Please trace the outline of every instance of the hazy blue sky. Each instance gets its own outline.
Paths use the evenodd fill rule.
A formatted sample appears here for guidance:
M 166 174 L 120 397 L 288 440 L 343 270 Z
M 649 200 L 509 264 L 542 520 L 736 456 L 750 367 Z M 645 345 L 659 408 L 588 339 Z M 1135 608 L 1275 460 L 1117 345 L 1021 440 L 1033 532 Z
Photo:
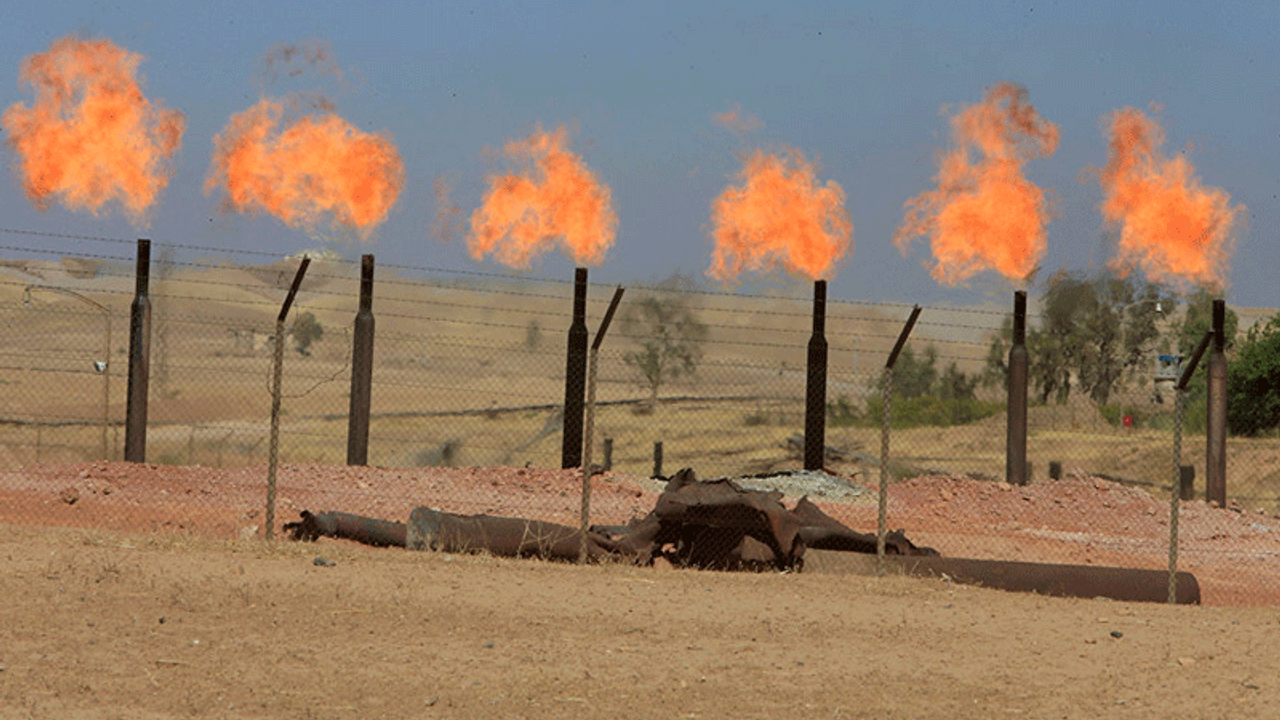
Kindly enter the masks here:
M 299 251 L 319 241 L 270 217 L 226 216 L 203 190 L 214 138 L 230 117 L 266 95 L 318 90 L 335 102 L 338 114 L 362 130 L 389 132 L 401 152 L 408 176 L 398 204 L 369 244 L 338 248 L 349 257 L 373 251 L 381 263 L 504 271 L 496 262 L 474 262 L 459 239 L 443 244 L 428 234 L 436 208 L 433 180 L 445 176 L 466 213 L 478 205 L 494 160 L 484 152 L 542 126 L 569 125 L 575 150 L 611 189 L 619 221 L 617 240 L 592 281 L 654 281 L 677 270 L 701 275 L 709 265 L 709 204 L 738 170 L 745 150 L 791 145 L 821 162 L 821 177 L 843 185 L 854 227 L 854 249 L 830 284 L 833 299 L 963 304 L 1005 295 L 1012 286 L 990 272 L 957 289 L 938 285 L 923 267 L 928 243 L 918 240 L 906 258 L 890 243 L 905 200 L 933 186 L 936 153 L 948 143 L 947 108 L 977 102 L 994 82 L 1023 84 L 1041 115 L 1062 129 L 1057 154 L 1028 164 L 1028 177 L 1057 197 L 1044 270 L 1093 268 L 1112 257 L 1104 242 L 1097 182 L 1081 182 L 1082 169 L 1106 163 L 1103 116 L 1121 106 L 1159 104 L 1171 154 L 1187 149 L 1201 179 L 1249 208 L 1234 256 L 1227 299 L 1237 305 L 1280 307 L 1280 3 L 1084 2 L 951 3 L 739 2 L 400 2 L 7 3 L 0 14 L 0 106 L 33 100 L 17 80 L 21 60 L 64 36 L 101 37 L 147 57 L 142 67 L 147 96 L 186 113 L 188 124 L 171 183 L 159 199 L 150 228 L 135 228 L 119 213 L 97 217 L 56 207 L 42 214 L 29 206 L 12 171 L 0 186 L 0 227 L 131 238 L 240 250 Z M 327 42 L 343 78 L 313 73 L 264 85 L 261 59 L 275 44 Z M 736 104 L 764 124 L 758 132 L 736 136 L 711 120 Z M 535 275 L 568 278 L 572 262 L 557 252 L 534 265 Z M 35 240 L 4 235 L 5 245 Z

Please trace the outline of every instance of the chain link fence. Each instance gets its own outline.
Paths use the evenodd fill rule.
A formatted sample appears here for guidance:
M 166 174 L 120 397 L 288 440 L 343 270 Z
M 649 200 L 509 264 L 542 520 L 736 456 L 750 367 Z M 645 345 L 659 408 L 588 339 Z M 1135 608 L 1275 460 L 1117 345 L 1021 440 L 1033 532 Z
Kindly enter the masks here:
M 883 430 L 885 362 L 912 308 L 888 303 L 828 301 L 824 471 L 804 473 L 807 358 L 813 309 L 809 287 L 789 287 L 772 294 L 712 292 L 679 275 L 659 286 L 629 286 L 598 355 L 592 461 L 611 478 L 627 478 L 656 494 L 662 477 L 689 466 L 703 478 L 729 477 L 746 487 L 781 489 L 789 506 L 806 494 L 832 516 L 860 532 L 876 533 L 880 474 L 888 476 L 887 524 L 946 556 L 1041 560 L 1160 569 L 1167 546 L 1172 486 L 1174 391 L 1145 370 L 1122 382 L 1103 405 L 1086 398 L 1030 398 L 1027 425 L 1028 486 L 1007 485 L 1004 379 L 990 373 L 993 345 L 1010 313 L 1008 307 L 924 307 L 893 375 L 888 437 Z M 455 513 L 489 512 L 512 505 L 450 495 L 450 485 L 430 479 L 487 468 L 561 468 L 567 331 L 571 319 L 573 280 L 381 265 L 374 286 L 375 331 L 368 465 L 403 470 L 404 482 L 371 485 L 354 474 L 338 488 L 310 487 L 306 468 L 345 466 L 351 401 L 352 323 L 359 303 L 360 263 L 313 259 L 287 321 L 280 416 L 281 518 L 307 503 L 398 520 L 425 498 Z M 146 449 L 157 477 L 180 477 L 194 467 L 224 469 L 223 479 L 155 502 L 175 512 L 174 526 L 200 525 L 201 507 L 235 496 L 239 531 L 261 522 L 262 468 L 268 463 L 275 320 L 299 262 L 261 257 L 257 264 L 224 263 L 213 249 L 155 245 L 150 290 L 152 327 Z M 0 466 L 16 487 L 42 466 L 123 459 L 134 268 L 130 243 L 87 237 L 83 255 L 47 257 L 33 243 L 8 246 L 9 252 L 35 259 L 6 261 L 0 269 L 0 316 L 8 330 L 0 344 L 0 385 L 7 399 L 0 423 Z M 1218 602 L 1269 602 L 1280 598 L 1280 457 L 1275 438 L 1229 438 L 1227 509 L 1204 504 L 1202 469 L 1182 510 L 1183 568 L 1217 573 Z M 518 496 L 522 516 L 576 524 L 578 496 L 535 492 L 510 473 L 489 490 L 493 498 Z M 1182 441 L 1181 465 L 1204 469 L 1207 438 L 1193 421 Z M 586 322 L 593 337 L 614 289 L 591 285 Z M 24 506 L 21 522 L 48 522 L 49 502 Z

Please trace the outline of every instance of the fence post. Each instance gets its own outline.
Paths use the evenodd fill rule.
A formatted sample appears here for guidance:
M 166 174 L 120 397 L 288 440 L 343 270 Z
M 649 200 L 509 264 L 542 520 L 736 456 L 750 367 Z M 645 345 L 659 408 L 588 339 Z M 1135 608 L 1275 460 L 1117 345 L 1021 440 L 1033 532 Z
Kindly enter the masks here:
M 273 365 L 272 402 L 270 424 L 270 439 L 268 453 L 268 473 L 265 527 L 265 539 L 269 540 L 273 539 L 276 492 L 276 478 L 278 459 L 279 418 L 282 394 L 282 370 L 284 339 L 284 324 L 290 309 L 310 261 L 309 256 L 304 256 L 278 315 L 276 324 Z
M 347 457 L 348 466 L 367 466 L 371 405 L 371 385 L 375 320 L 372 311 L 372 303 L 374 272 L 374 255 L 365 253 L 362 257 L 359 307 L 354 321 Z
M 126 414 L 125 462 L 145 463 L 148 398 L 151 312 L 149 293 L 150 239 L 138 239 L 137 244 L 137 254 L 135 280 L 135 295 L 131 306 L 129 369 Z
M 1200 360 L 1213 333 L 1212 329 L 1206 332 L 1195 350 L 1175 387 L 1175 419 L 1173 431 L 1173 472 L 1170 493 L 1170 529 L 1168 555 L 1168 604 L 1176 604 L 1178 547 L 1178 525 L 1183 477 L 1181 458 L 1182 430 L 1185 417 L 1185 402 L 1186 386 Z
M 663 460 L 663 441 L 655 441 L 653 451 L 653 469 L 652 478 L 662 478 Z
M 882 421 L 877 533 L 877 560 L 879 569 L 883 571 L 883 561 L 885 554 L 887 526 L 887 494 L 889 475 L 889 448 L 893 367 L 911 332 L 921 312 L 921 306 L 915 305 L 895 344 L 886 362 L 882 378 Z
M 582 477 L 580 526 L 581 541 L 578 562 L 584 565 L 588 558 L 588 536 L 590 505 L 590 479 L 592 472 L 591 465 L 593 446 L 594 418 L 599 349 L 614 314 L 624 292 L 622 287 L 618 286 L 589 350 L 587 396 L 583 454 L 581 471 Z

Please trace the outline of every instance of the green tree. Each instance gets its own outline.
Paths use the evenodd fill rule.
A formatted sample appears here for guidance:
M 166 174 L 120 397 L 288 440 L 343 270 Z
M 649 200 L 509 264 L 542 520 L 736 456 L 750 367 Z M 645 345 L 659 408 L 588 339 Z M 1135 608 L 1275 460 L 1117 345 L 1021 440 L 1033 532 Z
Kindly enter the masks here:
M 1188 298 L 1186 311 L 1177 332 L 1177 352 L 1188 360 L 1206 332 L 1212 328 L 1212 308 L 1215 295 L 1208 290 L 1199 289 Z M 1206 416 L 1208 351 L 1206 351 L 1195 373 L 1189 381 L 1186 392 L 1186 414 L 1188 431 L 1197 432 L 1203 430 Z M 1229 352 L 1234 352 L 1239 320 L 1235 312 L 1227 307 L 1224 314 L 1225 349 Z
M 1260 323 L 1250 328 L 1238 349 L 1238 354 L 1228 366 L 1227 385 L 1227 422 L 1232 434 L 1254 436 L 1280 428 L 1280 313 L 1264 324 Z
M 306 312 L 299 315 L 294 322 L 290 331 L 296 351 L 303 356 L 309 356 L 311 345 L 322 338 L 324 333 L 323 328 L 313 313 Z
M 1028 328 L 1026 336 L 1029 380 L 1041 402 L 1066 402 L 1074 388 L 1086 393 L 1097 403 L 1106 404 L 1116 387 L 1148 366 L 1160 334 L 1158 319 L 1173 308 L 1175 300 L 1162 285 L 1119 277 L 1109 271 L 1091 275 L 1062 271 L 1049 277 L 1044 288 L 1039 326 Z M 1012 322 L 1008 318 L 991 340 L 983 379 L 989 386 L 1003 381 L 1007 375 L 1006 359 L 1012 336 Z
M 894 394 L 906 398 L 915 398 L 932 394 L 938 375 L 936 366 L 937 358 L 937 350 L 931 345 L 926 348 L 923 358 L 917 358 L 912 346 L 908 344 L 903 348 L 896 361 L 892 373 Z
M 624 363 L 633 369 L 640 384 L 650 391 L 648 409 L 656 408 L 659 391 L 664 384 L 694 373 L 702 356 L 702 346 L 708 334 L 707 327 L 699 320 L 691 302 L 691 296 L 687 288 L 689 280 L 683 276 L 676 275 L 659 285 L 656 292 L 644 296 L 626 308 L 620 318 L 623 334 L 630 337 L 636 349 L 626 352 L 623 357 Z
M 939 378 L 937 384 L 937 395 L 944 400 L 970 400 L 976 398 L 975 391 L 981 377 L 977 376 L 971 377 L 960 371 L 957 365 L 953 360 Z

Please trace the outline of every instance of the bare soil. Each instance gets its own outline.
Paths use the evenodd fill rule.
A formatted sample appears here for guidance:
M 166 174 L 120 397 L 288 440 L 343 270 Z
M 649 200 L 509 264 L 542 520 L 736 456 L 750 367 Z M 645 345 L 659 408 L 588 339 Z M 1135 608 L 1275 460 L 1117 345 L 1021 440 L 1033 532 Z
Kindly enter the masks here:
M 1272 606 L 1280 604 L 1280 522 L 1268 515 L 1183 503 L 1179 567 L 1197 573 L 1207 606 L 1193 607 L 1052 598 L 996 591 L 927 579 L 813 574 L 719 573 L 609 565 L 588 567 L 371 548 L 325 538 L 316 543 L 262 542 L 266 471 L 96 463 L 32 468 L 0 475 L 0 599 L 0 718 L 168 718 L 589 717 L 1066 718 L 1268 718 L 1280 699 L 1280 660 L 1271 647 L 1280 619 Z M 969 479 L 924 476 L 890 486 L 889 524 L 946 555 L 1166 567 L 1169 503 L 1136 489 L 1081 476 L 1019 488 Z M 276 530 L 305 507 L 402 520 L 415 505 L 577 522 L 580 479 L 574 472 L 526 468 L 388 469 L 289 465 L 278 471 Z M 651 508 L 659 486 L 647 479 L 609 475 L 593 478 L 593 522 L 622 522 Z M 869 492 L 839 502 L 815 498 L 829 512 L 863 532 L 876 528 L 876 496 Z

